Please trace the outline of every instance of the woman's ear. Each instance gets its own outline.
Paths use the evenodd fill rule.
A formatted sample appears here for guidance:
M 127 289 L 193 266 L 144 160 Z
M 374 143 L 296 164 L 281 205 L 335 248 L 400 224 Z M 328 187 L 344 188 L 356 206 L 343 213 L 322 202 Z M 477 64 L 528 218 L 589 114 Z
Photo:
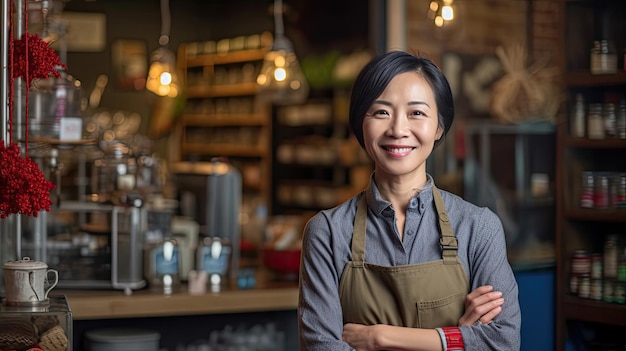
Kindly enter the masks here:
M 440 124 L 437 129 L 436 136 L 436 140 L 440 140 L 442 138 L 444 130 L 442 126 Z

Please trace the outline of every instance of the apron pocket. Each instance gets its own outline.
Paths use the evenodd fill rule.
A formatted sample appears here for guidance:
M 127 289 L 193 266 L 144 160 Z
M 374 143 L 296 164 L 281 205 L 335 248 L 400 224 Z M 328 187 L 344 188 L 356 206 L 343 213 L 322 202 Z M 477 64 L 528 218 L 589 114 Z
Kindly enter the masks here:
M 457 293 L 459 294 L 450 295 L 444 298 L 435 300 L 423 301 L 417 303 L 418 327 L 430 329 L 440 327 L 453 326 L 457 326 L 458 322 L 464 311 L 464 306 L 466 293 Z

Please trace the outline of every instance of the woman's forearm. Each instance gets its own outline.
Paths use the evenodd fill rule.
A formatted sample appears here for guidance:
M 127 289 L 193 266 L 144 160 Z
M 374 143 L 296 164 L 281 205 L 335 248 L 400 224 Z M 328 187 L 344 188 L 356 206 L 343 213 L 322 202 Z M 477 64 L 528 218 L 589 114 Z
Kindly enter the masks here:
M 435 329 L 426 329 L 399 327 L 384 325 L 380 325 L 381 328 L 380 337 L 379 337 L 381 345 L 380 349 L 392 351 L 442 351 L 443 348 L 440 335 Z
M 378 350 L 401 351 L 442 351 L 443 347 L 439 333 L 433 329 L 425 329 L 391 326 L 382 324 L 369 326 L 348 323 L 344 326 L 343 339 L 345 341 L 358 351 L 374 351 Z

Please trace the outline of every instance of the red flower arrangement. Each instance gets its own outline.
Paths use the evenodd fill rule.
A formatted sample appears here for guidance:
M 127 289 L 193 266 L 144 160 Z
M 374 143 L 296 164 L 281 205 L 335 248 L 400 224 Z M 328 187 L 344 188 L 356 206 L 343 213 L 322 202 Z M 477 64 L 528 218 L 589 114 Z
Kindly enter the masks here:
M 0 218 L 5 218 L 12 214 L 22 214 L 37 217 L 40 210 L 44 210 L 49 211 L 52 202 L 49 196 L 51 189 L 56 188 L 53 183 L 45 179 L 42 171 L 38 168 L 38 164 L 29 158 L 22 158 L 19 148 L 16 144 L 12 144 L 6 147 L 0 142 Z
M 45 179 L 43 172 L 39 169 L 38 164 L 32 160 L 28 156 L 22 157 L 21 151 L 18 145 L 12 142 L 13 90 L 13 82 L 15 78 L 22 77 L 26 83 L 26 99 L 28 99 L 28 91 L 33 79 L 45 79 L 51 77 L 60 77 L 57 67 L 67 68 L 61 61 L 52 48 L 36 34 L 30 34 L 26 24 L 26 31 L 20 39 L 11 39 L 9 54 L 11 77 L 9 89 L 9 102 L 9 142 L 6 146 L 4 140 L 0 140 L 0 219 L 5 218 L 13 214 L 22 214 L 37 217 L 40 211 L 44 210 L 49 211 L 52 203 L 50 196 L 50 190 L 56 187 L 53 183 Z M 25 152 L 27 156 L 28 136 L 28 128 L 26 128 L 25 137 Z M 25 120 L 28 126 L 28 100 L 26 100 Z M 13 38 L 13 26 L 10 22 L 9 29 L 9 36 Z M 28 7 L 26 3 L 24 12 L 28 13 Z
M 37 34 L 25 33 L 22 38 L 14 41 L 13 63 L 12 70 L 12 78 L 22 77 L 27 80 L 26 85 L 30 86 L 33 79 L 45 79 L 51 77 L 61 78 L 60 74 L 55 67 L 61 67 L 67 70 L 67 66 L 61 63 L 60 59 L 48 43 L 44 41 Z

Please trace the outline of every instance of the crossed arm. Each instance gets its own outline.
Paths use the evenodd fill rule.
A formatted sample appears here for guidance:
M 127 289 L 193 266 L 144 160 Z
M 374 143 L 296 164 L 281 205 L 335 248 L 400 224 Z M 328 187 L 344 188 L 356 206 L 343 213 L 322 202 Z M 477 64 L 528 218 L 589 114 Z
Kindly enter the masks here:
M 399 327 L 379 324 L 369 326 L 358 324 L 349 323 L 344 325 L 342 339 L 358 351 L 373 351 L 377 350 L 402 351 L 414 350 L 419 351 L 442 350 L 441 338 L 435 329 L 426 329 Z M 459 319 L 458 326 L 467 326 L 477 323 L 488 324 L 500 313 L 504 302 L 501 292 L 496 291 L 490 286 L 481 286 L 470 293 L 466 298 L 464 315 Z

